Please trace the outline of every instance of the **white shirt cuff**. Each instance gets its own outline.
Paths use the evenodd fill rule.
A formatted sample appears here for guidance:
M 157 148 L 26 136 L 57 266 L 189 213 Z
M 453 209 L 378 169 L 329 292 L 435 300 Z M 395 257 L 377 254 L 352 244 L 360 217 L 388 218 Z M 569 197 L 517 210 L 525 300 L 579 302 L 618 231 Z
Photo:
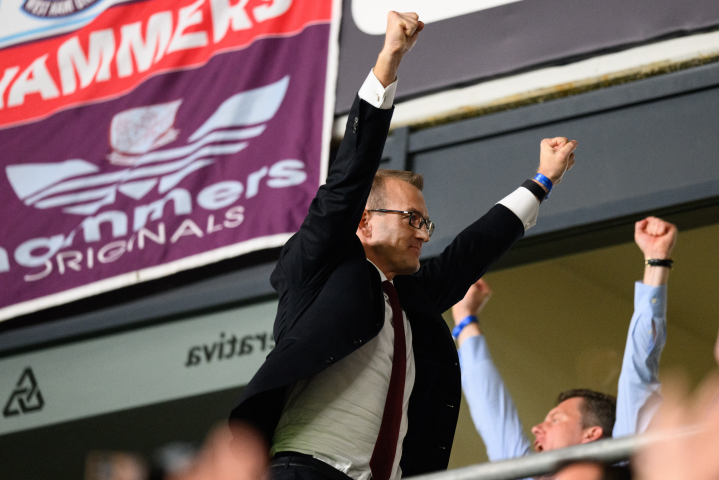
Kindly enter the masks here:
M 368 76 L 360 89 L 358 94 L 360 98 L 376 108 L 383 109 L 389 109 L 393 106 L 395 94 L 397 86 L 397 80 L 396 80 L 386 88 L 384 87 L 371 70 Z
M 523 223 L 525 231 L 536 224 L 539 207 L 539 203 L 534 194 L 524 187 L 520 187 L 497 203 L 509 208 Z

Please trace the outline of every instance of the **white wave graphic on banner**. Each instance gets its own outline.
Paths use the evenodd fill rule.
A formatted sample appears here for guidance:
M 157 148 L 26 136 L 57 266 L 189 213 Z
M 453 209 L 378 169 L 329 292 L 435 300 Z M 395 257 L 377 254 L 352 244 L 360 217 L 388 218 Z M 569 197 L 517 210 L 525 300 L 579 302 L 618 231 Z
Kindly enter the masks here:
M 268 121 L 273 118 L 283 101 L 289 84 L 289 75 L 278 82 L 231 96 L 189 137 L 187 145 L 165 150 L 155 150 L 175 140 L 179 132 L 174 127 L 175 118 L 182 100 L 125 110 L 114 116 L 110 128 L 110 144 L 114 151 L 106 158 L 113 164 L 129 168 L 112 172 L 100 173 L 100 167 L 83 159 L 70 159 L 55 163 L 8 165 L 6 174 L 15 193 L 26 205 L 41 209 L 62 207 L 62 211 L 69 214 L 86 215 L 94 214 L 102 207 L 115 202 L 118 192 L 138 201 L 157 186 L 159 194 L 167 192 L 192 173 L 215 162 L 212 157 L 237 153 L 247 147 L 249 140 L 262 134 Z

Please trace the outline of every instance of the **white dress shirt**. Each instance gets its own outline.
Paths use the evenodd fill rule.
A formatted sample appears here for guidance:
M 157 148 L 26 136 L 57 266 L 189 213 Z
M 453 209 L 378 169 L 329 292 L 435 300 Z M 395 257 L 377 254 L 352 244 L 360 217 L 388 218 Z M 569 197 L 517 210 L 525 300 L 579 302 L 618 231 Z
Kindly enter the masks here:
M 369 464 L 379 432 L 391 375 L 394 347 L 393 315 L 388 296 L 384 293 L 385 305 L 385 324 L 379 334 L 366 344 L 313 377 L 298 382 L 289 388 L 284 408 L 274 434 L 271 455 L 285 451 L 293 451 L 309 455 L 328 464 L 356 480 L 367 480 L 371 475 Z M 402 473 L 399 465 L 402 454 L 402 444 L 408 428 L 408 406 L 415 379 L 415 364 L 412 346 L 412 329 L 403 310 L 403 317 L 406 340 L 406 374 L 402 416 L 397 449 L 390 480 L 400 480 Z M 527 230 L 536 223 L 539 202 L 530 191 L 521 187 L 499 202 L 516 214 Z M 376 108 L 385 109 L 392 108 L 397 85 L 397 80 L 385 89 L 371 70 L 359 93 L 359 97 Z M 387 277 L 378 269 L 383 282 Z
M 310 455 L 328 464 L 356 480 L 366 480 L 372 475 L 369 464 L 380 429 L 391 375 L 394 351 L 393 315 L 388 296 L 384 293 L 385 305 L 385 325 L 377 336 L 352 353 L 311 378 L 298 382 L 290 388 L 284 409 L 274 434 L 271 455 L 284 451 L 292 451 Z M 408 406 L 415 378 L 415 364 L 412 346 L 412 335 L 411 326 L 404 311 L 402 311 L 406 343 L 406 372 L 401 421 L 397 449 L 391 476 L 391 480 L 399 480 L 402 475 L 399 465 L 402 454 L 402 443 L 408 428 Z M 386 276 L 378 269 L 382 281 L 387 280 Z

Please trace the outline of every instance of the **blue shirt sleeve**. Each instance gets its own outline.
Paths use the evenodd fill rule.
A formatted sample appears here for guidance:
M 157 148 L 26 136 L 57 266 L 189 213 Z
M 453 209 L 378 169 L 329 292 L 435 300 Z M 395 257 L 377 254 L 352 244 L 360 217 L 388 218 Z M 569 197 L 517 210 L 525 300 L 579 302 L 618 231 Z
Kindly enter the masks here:
M 465 340 L 458 352 L 461 366 L 462 387 L 470 408 L 470 412 L 476 428 L 485 444 L 489 461 L 498 461 L 522 456 L 530 453 L 530 443 L 525 435 L 513 401 L 498 371 L 493 363 L 483 334 Z
M 660 386 L 658 376 L 660 356 L 666 341 L 666 312 L 667 284 L 655 287 L 636 282 L 635 287 L 635 310 L 630 324 L 618 387 L 616 422 L 613 431 L 614 438 L 643 432 L 657 409 L 661 401 Z

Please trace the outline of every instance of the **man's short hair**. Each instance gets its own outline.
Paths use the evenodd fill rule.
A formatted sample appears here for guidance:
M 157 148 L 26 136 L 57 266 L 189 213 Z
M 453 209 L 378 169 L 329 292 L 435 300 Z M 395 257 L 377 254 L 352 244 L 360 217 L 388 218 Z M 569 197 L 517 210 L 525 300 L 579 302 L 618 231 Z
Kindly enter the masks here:
M 423 176 L 409 171 L 405 171 L 384 169 L 381 169 L 376 172 L 367 202 L 367 208 L 371 209 L 380 208 L 386 208 L 386 200 L 385 183 L 386 179 L 393 178 L 411 184 L 422 192 L 423 186 Z
M 560 393 L 557 400 L 557 404 L 561 403 L 571 398 L 579 397 L 583 399 L 580 409 L 582 416 L 582 428 L 587 428 L 595 426 L 601 427 L 603 431 L 602 438 L 608 438 L 612 436 L 612 432 L 616 416 L 616 398 L 613 396 L 587 389 L 572 389 Z

